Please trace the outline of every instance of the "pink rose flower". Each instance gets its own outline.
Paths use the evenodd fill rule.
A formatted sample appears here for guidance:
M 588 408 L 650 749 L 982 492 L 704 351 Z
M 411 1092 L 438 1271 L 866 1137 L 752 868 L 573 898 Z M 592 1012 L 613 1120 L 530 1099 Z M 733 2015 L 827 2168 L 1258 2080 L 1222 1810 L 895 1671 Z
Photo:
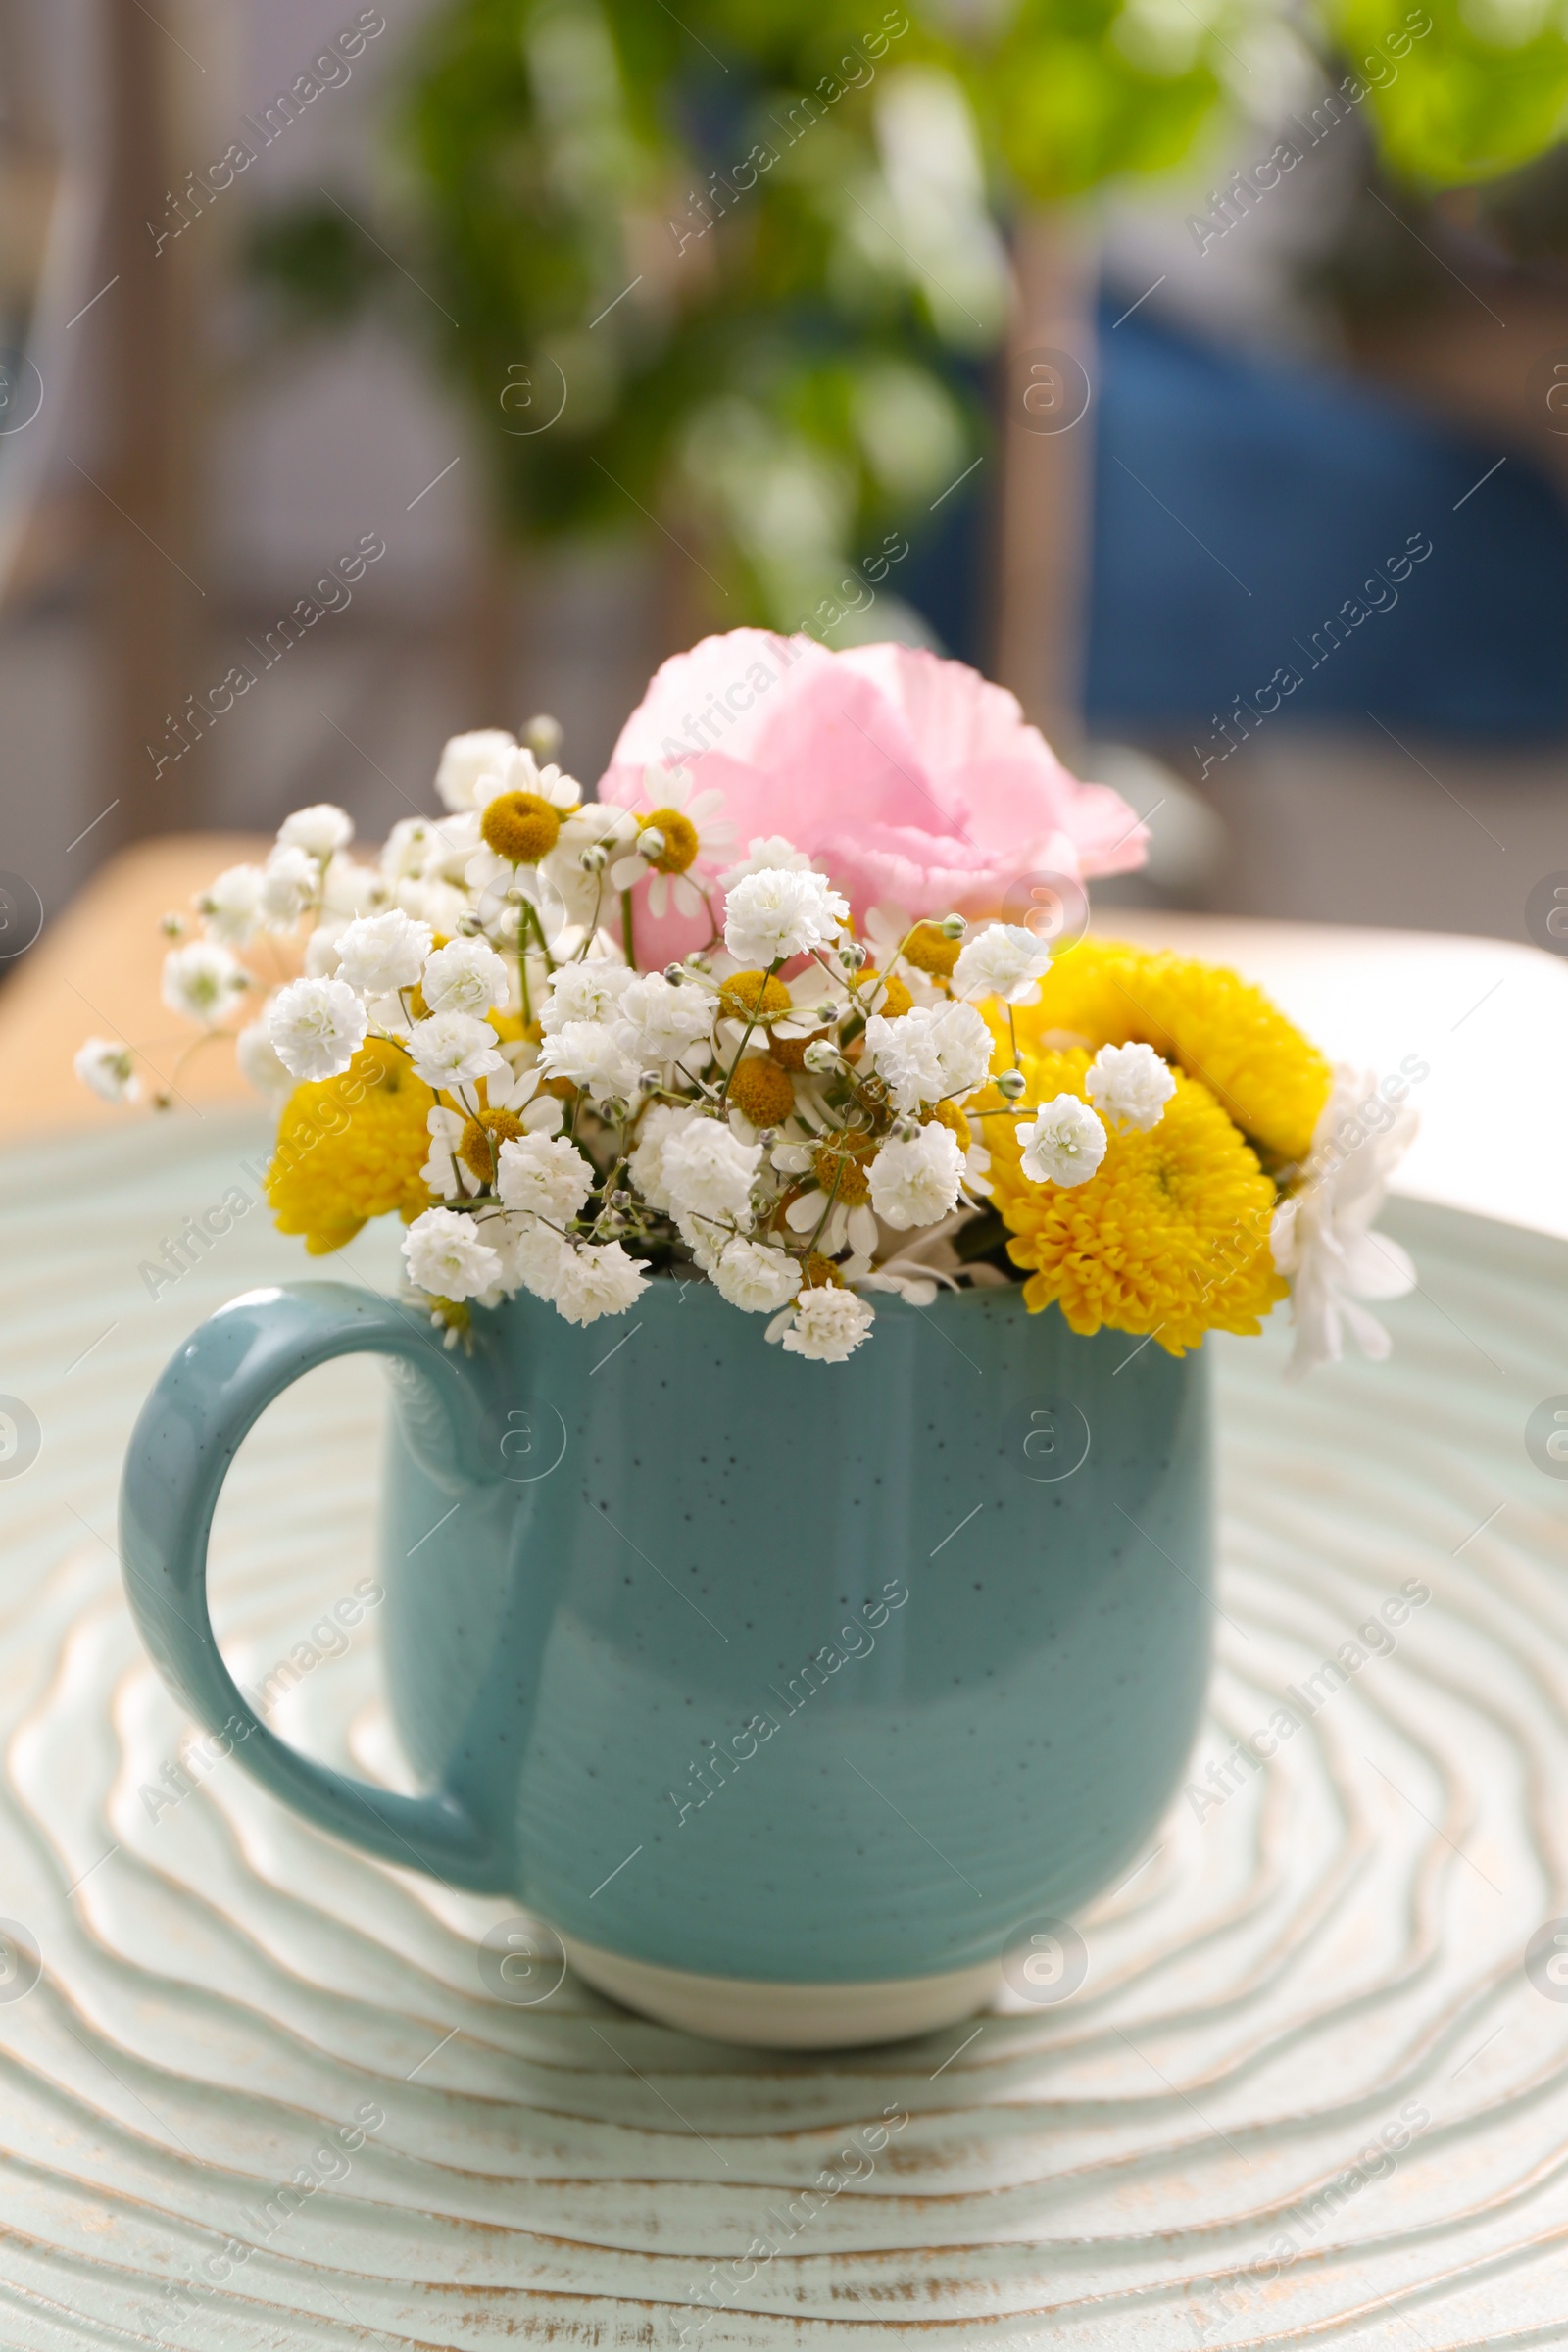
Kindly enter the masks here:
M 1071 775 L 1008 692 L 958 662 L 891 642 L 832 652 L 811 639 L 747 628 L 709 638 L 663 663 L 623 728 L 598 791 L 602 802 L 645 809 L 651 807 L 648 767 L 686 768 L 700 790 L 719 792 L 742 858 L 753 838 L 786 836 L 849 896 L 858 929 L 874 905 L 893 904 L 912 915 L 996 915 L 1011 883 L 1042 871 L 1076 879 L 1135 869 L 1146 857 L 1148 833 L 1119 794 Z M 653 917 L 638 905 L 638 960 L 659 962 L 686 952 L 708 935 L 702 920 Z

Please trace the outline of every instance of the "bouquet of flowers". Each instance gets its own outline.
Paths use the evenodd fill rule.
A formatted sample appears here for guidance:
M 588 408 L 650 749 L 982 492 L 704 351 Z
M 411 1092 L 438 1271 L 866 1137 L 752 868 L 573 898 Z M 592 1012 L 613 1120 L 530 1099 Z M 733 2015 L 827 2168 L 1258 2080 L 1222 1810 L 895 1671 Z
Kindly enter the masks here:
M 480 1309 L 526 1289 L 577 1324 L 629 1309 L 650 1278 L 705 1279 L 790 1352 L 840 1363 L 871 1334 L 878 1293 L 929 1307 L 939 1289 L 1020 1281 L 1030 1309 L 1056 1303 L 1074 1332 L 1118 1328 L 1181 1354 L 1212 1327 L 1250 1334 L 1289 1292 L 1297 1323 L 1296 1367 L 1338 1356 L 1347 1329 L 1373 1355 L 1389 1343 L 1361 1301 L 1400 1294 L 1415 1278 L 1400 1248 L 1370 1228 L 1412 1122 L 1413 1064 L 1381 1083 L 1333 1070 L 1259 991 L 1220 968 L 1038 927 L 1039 906 L 1081 901 L 1081 879 L 1142 862 L 1145 829 L 1115 793 L 1071 777 L 1008 695 L 958 663 L 894 644 L 832 653 L 811 640 L 742 630 L 709 640 L 660 669 L 591 800 L 557 763 L 554 722 L 453 738 L 434 779 L 442 813 L 399 822 L 374 864 L 353 858 L 351 819 L 332 805 L 291 814 L 265 865 L 228 868 L 169 930 L 164 1000 L 210 1036 L 232 1035 L 245 1075 L 281 1109 L 267 1190 L 279 1226 L 318 1253 L 345 1246 L 370 1217 L 399 1213 L 412 1291 L 455 1346 Z M 132 1049 L 95 1038 L 76 1056 L 80 1077 L 111 1100 L 140 1091 Z

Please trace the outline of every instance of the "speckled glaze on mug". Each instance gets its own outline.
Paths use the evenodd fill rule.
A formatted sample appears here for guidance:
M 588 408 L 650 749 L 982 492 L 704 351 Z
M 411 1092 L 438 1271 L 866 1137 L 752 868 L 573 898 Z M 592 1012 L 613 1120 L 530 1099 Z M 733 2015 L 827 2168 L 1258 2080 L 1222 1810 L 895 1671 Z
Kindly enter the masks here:
M 416 1314 L 335 1284 L 301 1283 L 237 1298 L 189 1338 L 147 1400 L 125 1463 L 121 1535 L 130 1598 L 147 1645 L 176 1691 L 209 1728 L 250 1718 L 235 1754 L 263 1783 L 320 1826 L 399 1865 L 416 1860 L 453 1884 L 514 1896 L 556 1926 L 575 1953 L 760 1985 L 850 1988 L 991 1969 L 1030 1921 L 1069 1914 L 1137 1855 L 1173 1788 L 1197 1729 L 1209 1654 L 1210 1468 L 1207 1363 L 1111 1334 L 1075 1338 L 1054 1309 L 1032 1317 L 1015 1287 L 945 1295 L 925 1311 L 880 1297 L 873 1339 L 842 1366 L 789 1356 L 705 1284 L 657 1281 L 628 1317 L 576 1329 L 526 1296 L 475 1317 L 472 1354 L 444 1352 Z M 252 1715 L 217 1653 L 204 1597 L 207 1535 L 223 1473 L 256 1415 L 304 1370 L 358 1348 L 388 1355 L 393 1384 L 384 1506 L 382 1637 L 391 1707 L 404 1747 L 431 1793 L 406 1798 L 339 1776 L 291 1751 Z

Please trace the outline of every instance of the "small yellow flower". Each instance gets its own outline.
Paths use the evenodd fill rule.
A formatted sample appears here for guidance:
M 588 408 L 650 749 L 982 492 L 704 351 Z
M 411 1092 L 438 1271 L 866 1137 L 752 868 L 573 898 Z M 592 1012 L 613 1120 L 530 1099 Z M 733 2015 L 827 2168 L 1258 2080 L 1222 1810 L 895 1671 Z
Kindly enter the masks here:
M 1143 1042 L 1203 1085 L 1272 1164 L 1304 1160 L 1333 1080 L 1329 1062 L 1260 991 L 1231 970 L 1173 955 L 1091 938 L 1060 954 L 1044 976 L 1038 1003 L 1014 1014 L 1021 1052 L 1074 1041 L 1094 1050 L 1103 1045 Z
M 330 1080 L 297 1086 L 284 1107 L 267 1190 L 279 1231 L 304 1236 L 308 1253 L 322 1255 L 350 1242 L 368 1219 L 395 1210 L 409 1221 L 431 1203 L 419 1172 L 429 1150 L 427 1114 L 436 1097 L 414 1073 L 404 1053 L 385 1041 L 371 1040 L 362 1047 L 349 1070 Z
M 1201 1081 L 1177 1073 L 1175 1093 L 1154 1129 L 1113 1132 L 1097 1174 L 1081 1185 L 1034 1184 L 1023 1175 L 1013 1122 L 988 1120 L 994 1201 L 1010 1230 L 1008 1255 L 1029 1273 L 1023 1296 L 1032 1312 L 1055 1300 L 1072 1330 L 1087 1336 L 1104 1326 L 1153 1338 L 1178 1356 L 1212 1327 L 1251 1335 L 1288 1287 L 1274 1266 L 1269 1238 L 1276 1189 L 1231 1119 Z M 1030 1102 L 1044 1102 L 1065 1092 L 1084 1097 L 1088 1053 L 1048 1051 L 1023 1056 Z

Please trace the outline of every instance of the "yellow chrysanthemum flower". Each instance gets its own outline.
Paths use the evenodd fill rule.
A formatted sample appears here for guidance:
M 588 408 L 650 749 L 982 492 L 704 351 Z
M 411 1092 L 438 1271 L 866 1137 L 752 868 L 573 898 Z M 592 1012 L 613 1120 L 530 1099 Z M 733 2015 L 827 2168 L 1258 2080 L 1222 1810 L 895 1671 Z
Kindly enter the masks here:
M 414 1073 L 405 1054 L 384 1041 L 370 1040 L 362 1047 L 349 1070 L 328 1081 L 298 1085 L 287 1101 L 280 1123 L 277 1148 L 268 1178 L 268 1197 L 280 1232 L 303 1235 L 308 1253 L 324 1254 L 349 1243 L 368 1219 L 396 1210 L 408 1221 L 429 1205 L 431 1197 L 419 1174 L 429 1149 L 427 1114 L 436 1097 Z
M 1176 1092 L 1152 1131 L 1113 1131 L 1096 1176 L 1074 1188 L 1033 1183 L 1023 1175 L 1014 1122 L 1001 1117 L 986 1119 L 994 1201 L 1010 1231 L 1008 1254 L 1030 1272 L 1023 1294 L 1032 1312 L 1055 1300 L 1072 1330 L 1088 1336 L 1103 1326 L 1153 1338 L 1172 1354 L 1181 1355 L 1212 1327 L 1251 1335 L 1288 1287 L 1274 1267 L 1269 1236 L 1276 1189 L 1230 1117 L 1200 1081 L 1176 1073 Z M 1089 1054 L 1079 1050 L 1024 1055 L 1029 1103 L 1043 1103 L 1065 1092 L 1084 1097 Z
M 1258 989 L 1229 969 L 1125 944 L 1087 939 L 1054 960 L 1041 986 L 1040 1001 L 1014 1014 L 1021 1050 L 1081 1042 L 1092 1051 L 1103 1045 L 1144 1042 L 1202 1085 L 1272 1164 L 1304 1160 L 1333 1080 L 1329 1062 Z

